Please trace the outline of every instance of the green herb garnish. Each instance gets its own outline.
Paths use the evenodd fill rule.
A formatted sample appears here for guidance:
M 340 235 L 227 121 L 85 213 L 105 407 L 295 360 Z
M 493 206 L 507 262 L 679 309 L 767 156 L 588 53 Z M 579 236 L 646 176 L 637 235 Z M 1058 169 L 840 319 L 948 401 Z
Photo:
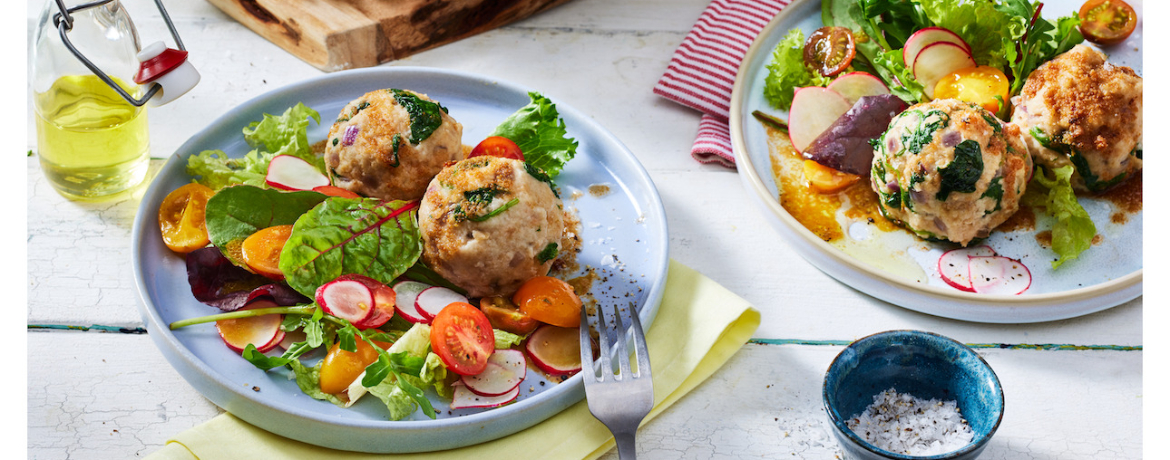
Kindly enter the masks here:
M 976 185 L 983 171 L 983 161 L 980 147 L 978 142 L 969 139 L 961 142 L 955 147 L 954 158 L 950 164 L 938 170 L 940 178 L 940 188 L 935 197 L 940 201 L 945 201 L 951 192 L 970 193 L 976 191 Z

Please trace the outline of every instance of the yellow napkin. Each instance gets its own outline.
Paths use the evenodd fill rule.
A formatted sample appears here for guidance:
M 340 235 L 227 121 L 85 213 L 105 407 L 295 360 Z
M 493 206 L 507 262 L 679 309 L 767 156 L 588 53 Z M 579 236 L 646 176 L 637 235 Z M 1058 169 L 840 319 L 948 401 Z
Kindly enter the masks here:
M 415 454 L 365 454 L 332 450 L 284 438 L 253 426 L 229 414 L 224 414 L 178 435 L 162 448 L 149 456 L 148 460 L 179 459 L 198 459 L 202 460 L 256 458 L 272 460 L 333 459 L 359 460 L 370 459 L 459 459 L 510 458 L 514 459 L 575 458 L 596 459 L 614 446 L 612 434 L 589 413 L 586 401 L 581 402 L 530 428 L 500 439 L 449 451 Z M 643 423 L 653 418 L 697 386 L 722 366 L 752 335 L 759 325 L 761 315 L 744 300 L 703 275 L 672 260 L 670 264 L 663 300 L 655 320 L 646 334 L 653 372 L 655 406 Z

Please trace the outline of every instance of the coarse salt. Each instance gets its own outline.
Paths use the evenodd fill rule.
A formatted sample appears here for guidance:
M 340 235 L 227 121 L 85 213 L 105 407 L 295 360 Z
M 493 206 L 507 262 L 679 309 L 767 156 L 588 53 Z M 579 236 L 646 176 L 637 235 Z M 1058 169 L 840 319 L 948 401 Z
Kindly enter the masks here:
M 900 454 L 917 456 L 936 455 L 952 452 L 969 444 L 975 435 L 962 415 L 955 401 L 923 400 L 908 394 L 899 394 L 892 388 L 876 395 L 872 403 L 866 410 L 847 421 L 848 428 L 872 445 L 886 451 Z

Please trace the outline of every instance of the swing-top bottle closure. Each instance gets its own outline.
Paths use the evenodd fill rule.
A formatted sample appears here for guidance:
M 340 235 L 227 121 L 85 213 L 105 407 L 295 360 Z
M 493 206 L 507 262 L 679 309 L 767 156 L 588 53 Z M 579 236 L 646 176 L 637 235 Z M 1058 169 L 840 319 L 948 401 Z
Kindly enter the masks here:
M 84 4 L 71 8 L 66 8 L 62 0 L 56 0 L 59 12 L 55 14 L 53 20 L 65 45 L 82 63 L 131 104 L 141 106 L 149 101 L 151 106 L 160 106 L 170 102 L 191 90 L 200 81 L 200 75 L 188 60 L 188 54 L 161 0 L 154 0 L 175 42 L 179 49 L 167 48 L 163 42 L 156 42 L 142 49 L 137 55 L 140 65 L 134 80 L 139 85 L 151 85 L 141 99 L 134 98 L 72 45 L 67 34 L 73 24 L 71 13 L 84 9 L 103 5 L 115 0 L 100 0 Z

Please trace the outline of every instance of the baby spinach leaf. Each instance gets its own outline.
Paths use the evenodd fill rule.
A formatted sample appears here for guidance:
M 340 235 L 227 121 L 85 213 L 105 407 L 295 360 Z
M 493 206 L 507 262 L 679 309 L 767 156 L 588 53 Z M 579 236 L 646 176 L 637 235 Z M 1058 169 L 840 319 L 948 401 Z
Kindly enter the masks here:
M 558 246 L 556 242 L 551 242 L 541 251 L 537 255 L 538 260 L 542 263 L 552 260 L 556 258 L 558 254 Z
M 326 196 L 320 193 L 308 191 L 294 192 L 283 192 L 273 189 L 265 189 L 248 185 L 223 188 L 209 199 L 206 210 L 206 220 L 209 238 L 215 247 L 219 248 L 228 259 L 238 266 L 244 266 L 243 262 L 235 259 L 239 253 L 232 248 L 238 248 L 244 239 L 261 229 L 279 225 L 291 225 L 302 215 L 324 200 Z
M 973 193 L 976 189 L 976 185 L 983 171 L 983 161 L 980 147 L 977 141 L 969 139 L 961 142 L 955 147 L 954 158 L 950 164 L 938 170 L 940 177 L 940 188 L 936 195 L 936 200 L 945 201 L 951 192 Z
M 435 102 L 427 101 L 408 91 L 397 89 L 390 89 L 397 102 L 407 110 L 411 120 L 411 135 L 409 141 L 412 145 L 416 145 L 428 138 L 442 125 L 442 112 L 446 112 L 445 108 Z
M 992 198 L 996 200 L 996 205 L 994 209 L 985 212 L 985 215 L 998 211 L 1002 208 L 1002 199 L 1004 192 L 1001 177 L 996 177 L 991 182 L 988 188 L 982 196 L 981 194 L 981 198 Z
M 361 274 L 388 284 L 417 262 L 421 254 L 422 246 L 416 219 L 417 202 L 386 202 L 370 198 L 354 199 L 331 197 L 303 215 L 297 220 L 280 256 L 280 268 L 290 286 L 308 296 L 313 296 L 319 286 L 344 274 Z

